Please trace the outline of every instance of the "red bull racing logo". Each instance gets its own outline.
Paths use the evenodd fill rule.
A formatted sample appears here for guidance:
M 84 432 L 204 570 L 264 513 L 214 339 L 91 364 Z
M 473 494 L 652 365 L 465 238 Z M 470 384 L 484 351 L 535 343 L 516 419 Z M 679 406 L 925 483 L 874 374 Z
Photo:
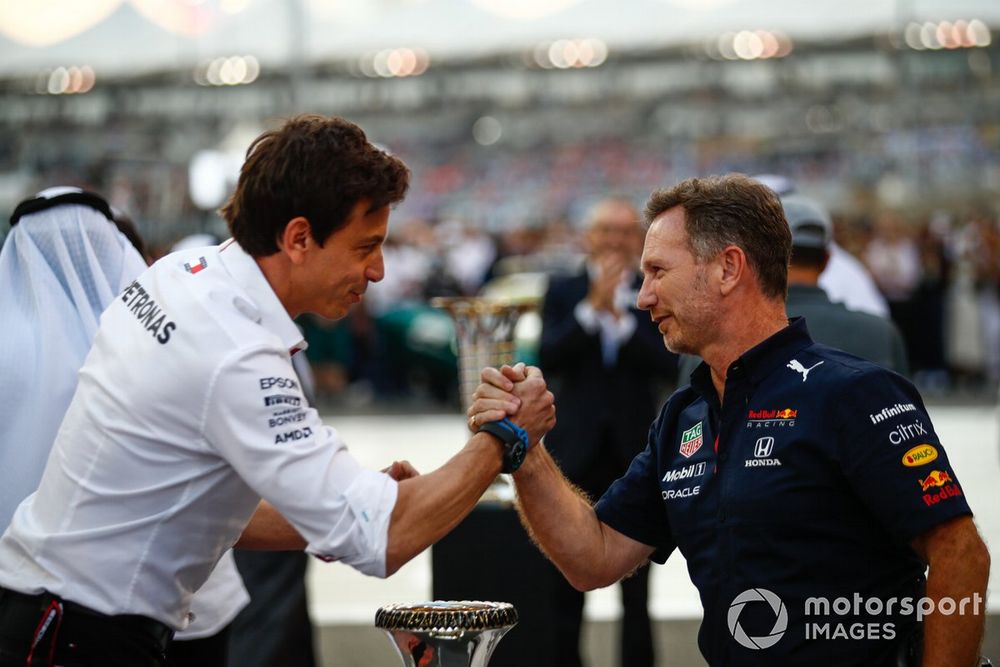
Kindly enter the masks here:
M 953 481 L 949 473 L 936 470 L 934 470 L 925 479 L 918 480 L 921 486 L 921 491 L 926 491 L 931 488 L 936 487 L 942 487 L 947 483 Z
M 749 410 L 747 418 L 747 428 L 761 428 L 774 426 L 781 427 L 794 427 L 798 412 L 798 409 L 786 408 L 781 409 L 771 409 Z
M 921 491 L 925 492 L 922 498 L 927 506 L 932 506 L 946 499 L 961 496 L 963 495 L 961 488 L 953 479 L 949 473 L 944 471 L 934 470 L 927 477 L 917 480 L 921 487 Z

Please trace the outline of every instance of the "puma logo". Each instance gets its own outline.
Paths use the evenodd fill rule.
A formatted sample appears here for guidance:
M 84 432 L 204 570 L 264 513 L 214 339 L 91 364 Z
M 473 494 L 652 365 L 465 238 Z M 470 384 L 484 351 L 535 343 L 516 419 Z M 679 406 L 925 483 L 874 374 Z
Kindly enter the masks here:
M 806 382 L 809 372 L 825 362 L 821 361 L 811 367 L 805 368 L 798 360 L 794 359 L 787 364 L 787 367 L 803 375 L 802 381 Z

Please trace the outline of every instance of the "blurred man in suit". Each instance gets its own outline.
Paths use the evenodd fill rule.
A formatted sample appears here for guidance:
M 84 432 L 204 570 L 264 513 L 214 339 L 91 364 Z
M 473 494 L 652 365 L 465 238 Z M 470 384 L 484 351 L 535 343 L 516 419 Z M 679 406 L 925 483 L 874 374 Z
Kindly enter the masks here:
M 638 262 L 644 236 L 639 214 L 629 201 L 615 197 L 598 202 L 587 214 L 585 240 L 588 258 L 585 269 L 577 275 L 552 280 L 545 296 L 539 362 L 560 405 L 559 421 L 546 440 L 548 449 L 559 462 L 567 477 L 592 498 L 599 498 L 616 478 L 623 474 L 632 458 L 645 446 L 648 425 L 666 393 L 658 391 L 658 384 L 673 380 L 677 358 L 663 347 L 658 331 L 647 316 L 634 308 L 639 285 Z M 622 582 L 623 615 L 621 664 L 626 667 L 644 667 L 653 665 L 653 646 L 647 606 L 649 568 L 643 567 Z M 584 597 L 555 572 L 554 606 L 558 615 L 554 627 L 559 667 L 580 667 L 579 640 Z

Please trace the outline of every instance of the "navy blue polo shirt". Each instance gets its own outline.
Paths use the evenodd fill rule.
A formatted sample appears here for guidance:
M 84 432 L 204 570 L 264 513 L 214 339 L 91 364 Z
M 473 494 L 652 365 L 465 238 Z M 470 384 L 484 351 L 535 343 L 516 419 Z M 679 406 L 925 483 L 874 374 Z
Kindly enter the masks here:
M 595 506 L 600 520 L 629 537 L 656 548 L 652 559 L 662 564 L 675 547 L 682 551 L 705 611 L 698 639 L 700 650 L 711 665 L 880 665 L 914 629 L 925 567 L 908 543 L 943 520 L 972 513 L 916 388 L 901 376 L 841 351 L 813 342 L 801 318 L 738 358 L 728 370 L 722 405 L 704 363 L 693 373 L 692 384 L 675 392 L 650 429 L 648 445 Z

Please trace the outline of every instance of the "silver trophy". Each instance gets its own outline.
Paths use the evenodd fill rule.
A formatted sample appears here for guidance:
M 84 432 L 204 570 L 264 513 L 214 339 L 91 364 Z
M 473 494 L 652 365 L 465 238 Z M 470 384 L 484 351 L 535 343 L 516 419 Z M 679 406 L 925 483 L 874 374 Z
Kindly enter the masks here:
M 480 383 L 481 370 L 487 366 L 497 367 L 514 362 L 516 347 L 515 335 L 517 323 L 522 315 L 537 308 L 537 299 L 504 300 L 480 297 L 440 297 L 431 300 L 431 305 L 446 311 L 451 315 L 455 326 L 459 377 L 459 389 L 463 410 L 467 411 L 472 401 L 473 393 Z M 484 494 L 480 502 L 513 503 L 514 493 L 512 483 L 499 476 Z
M 471 402 L 473 392 L 480 383 L 480 373 L 483 367 L 490 366 L 494 367 L 513 362 L 515 354 L 515 329 L 521 315 L 537 307 L 533 300 L 503 300 L 478 297 L 439 297 L 431 300 L 431 306 L 445 310 L 452 317 L 455 326 L 459 375 L 459 388 L 463 409 L 467 410 Z
M 382 607 L 376 612 L 375 625 L 386 632 L 403 661 L 404 667 L 485 667 L 503 635 L 518 622 L 517 612 L 510 603 L 469 601 L 437 601 L 410 605 L 396 604 Z

